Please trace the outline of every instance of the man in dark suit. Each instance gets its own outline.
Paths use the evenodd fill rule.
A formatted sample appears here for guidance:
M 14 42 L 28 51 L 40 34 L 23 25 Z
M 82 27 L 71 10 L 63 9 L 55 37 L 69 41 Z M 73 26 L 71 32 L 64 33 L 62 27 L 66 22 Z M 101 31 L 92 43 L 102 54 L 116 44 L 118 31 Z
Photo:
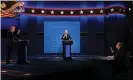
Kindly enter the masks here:
M 63 35 L 62 36 L 61 40 L 71 40 L 72 39 L 70 35 L 69 33 L 68 35 L 68 30 L 65 30 Z M 62 56 L 64 59 L 64 52 L 65 54 L 64 50 L 63 51 Z M 63 49 L 64 49 L 65 45 L 64 47 L 63 45 Z
M 126 58 L 125 54 L 124 45 L 122 42 L 118 42 L 116 45 L 116 48 L 117 50 L 114 56 L 114 66 L 113 64 L 114 73 L 113 73 L 116 78 L 116 74 L 123 72 L 126 72 L 126 67 L 125 63 L 126 65 L 125 61 L 126 63 Z
M 115 61 L 116 60 L 120 60 L 124 58 L 125 57 L 125 53 L 124 46 L 122 42 L 118 42 L 116 45 L 116 48 L 117 50 L 114 56 Z
M 10 29 L 7 34 L 8 41 L 7 48 L 7 55 L 6 64 L 10 64 L 10 61 L 12 49 L 14 45 L 18 40 L 19 42 L 18 36 L 19 38 L 20 28 L 15 36 L 15 33 L 14 35 L 15 29 L 15 27 L 13 26 L 11 26 Z

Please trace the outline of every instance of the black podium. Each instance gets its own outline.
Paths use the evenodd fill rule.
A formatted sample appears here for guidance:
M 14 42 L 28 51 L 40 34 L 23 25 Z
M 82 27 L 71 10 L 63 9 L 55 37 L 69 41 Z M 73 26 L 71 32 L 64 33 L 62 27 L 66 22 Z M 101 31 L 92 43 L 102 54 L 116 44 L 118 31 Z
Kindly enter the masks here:
M 71 56 L 71 46 L 73 43 L 73 41 L 71 40 L 64 40 L 62 41 L 63 49 L 63 53 L 64 55 L 63 56 L 64 60 L 71 60 L 72 59 Z
M 27 58 L 27 45 L 29 44 L 29 40 L 22 40 L 17 42 L 18 46 L 18 55 L 17 64 L 27 64 L 28 63 Z

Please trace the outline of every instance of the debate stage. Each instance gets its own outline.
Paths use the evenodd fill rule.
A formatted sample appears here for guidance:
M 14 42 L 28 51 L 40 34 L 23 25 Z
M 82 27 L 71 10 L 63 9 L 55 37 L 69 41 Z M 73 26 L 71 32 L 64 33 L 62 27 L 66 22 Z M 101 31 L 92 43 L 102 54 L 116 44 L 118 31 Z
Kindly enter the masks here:
M 76 79 L 80 79 L 79 78 L 83 80 L 86 79 L 92 80 L 96 79 L 105 80 L 112 80 L 113 76 L 112 75 L 112 63 L 113 59 L 112 56 L 105 57 L 101 56 L 83 56 L 79 55 L 81 56 L 75 56 L 71 57 L 74 59 L 71 61 L 65 61 L 60 57 L 62 56 L 41 56 L 31 57 L 33 56 L 28 57 L 28 59 L 31 63 L 30 64 L 22 65 L 15 64 L 15 58 L 14 56 L 11 62 L 13 63 L 8 65 L 6 63 L 5 65 L 5 60 L 3 60 L 1 61 L 2 65 L 1 63 L 2 80 L 16 80 L 25 79 L 23 80 L 35 79 L 35 80 L 39 78 L 48 79 L 56 79 L 61 80 L 68 79 L 72 79 L 72 77 Z M 41 75 L 43 76 L 38 76 Z M 119 77 L 122 78 L 124 77 Z

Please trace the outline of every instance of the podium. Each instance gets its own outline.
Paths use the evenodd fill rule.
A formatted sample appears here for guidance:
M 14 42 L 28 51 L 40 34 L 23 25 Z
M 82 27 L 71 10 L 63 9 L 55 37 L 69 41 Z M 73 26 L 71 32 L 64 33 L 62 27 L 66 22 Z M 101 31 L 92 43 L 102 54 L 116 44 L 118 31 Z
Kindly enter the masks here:
M 29 40 L 22 40 L 17 42 L 18 48 L 18 55 L 17 64 L 27 64 L 28 63 L 27 58 L 27 45 L 29 44 Z
M 63 54 L 64 60 L 71 60 L 72 59 L 71 56 L 71 46 L 73 43 L 73 41 L 71 40 L 63 40 L 62 42 L 63 48 L 63 52 L 64 56 Z

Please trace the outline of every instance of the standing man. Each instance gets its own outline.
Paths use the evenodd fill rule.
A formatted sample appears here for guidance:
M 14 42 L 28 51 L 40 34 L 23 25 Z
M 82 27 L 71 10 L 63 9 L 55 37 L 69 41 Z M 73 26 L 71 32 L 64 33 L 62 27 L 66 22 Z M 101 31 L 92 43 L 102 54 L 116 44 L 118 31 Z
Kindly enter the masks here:
M 72 39 L 70 35 L 69 33 L 68 35 L 68 30 L 65 30 L 63 35 L 62 36 L 61 40 L 71 40 Z M 63 51 L 62 56 L 64 59 L 64 54 L 65 54 L 64 50 Z M 63 50 L 64 48 L 65 46 L 63 45 Z
M 6 64 L 10 64 L 11 55 L 12 49 L 15 43 L 15 42 L 19 41 L 18 36 L 19 38 L 20 28 L 15 36 L 15 33 L 14 35 L 15 29 L 15 27 L 13 26 L 11 26 L 7 34 L 8 41 L 7 48 L 7 53 Z

